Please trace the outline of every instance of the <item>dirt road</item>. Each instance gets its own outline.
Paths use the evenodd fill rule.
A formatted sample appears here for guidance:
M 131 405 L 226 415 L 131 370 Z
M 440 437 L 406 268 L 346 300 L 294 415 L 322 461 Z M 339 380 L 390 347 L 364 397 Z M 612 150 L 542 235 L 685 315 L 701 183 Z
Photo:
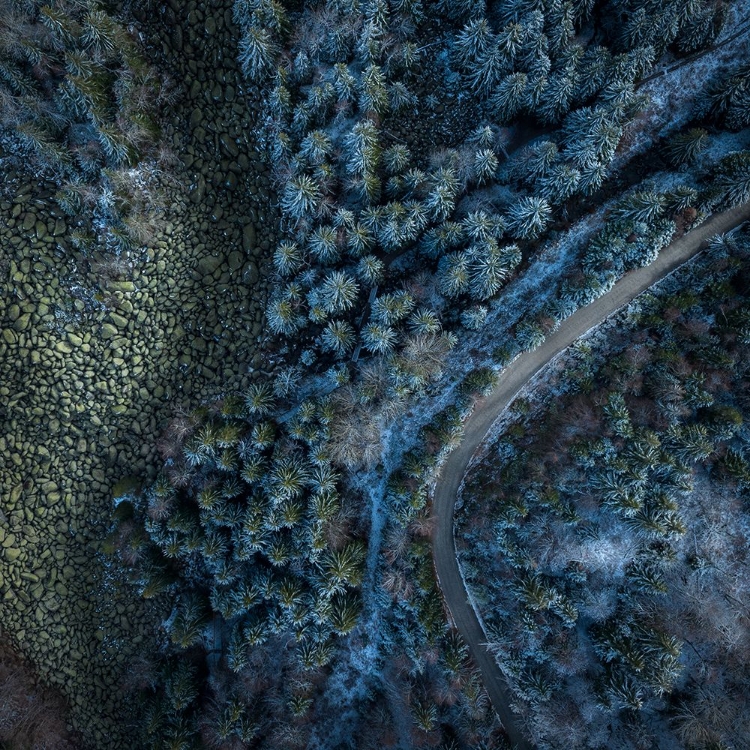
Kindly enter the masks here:
M 466 423 L 463 442 L 449 457 L 442 470 L 433 495 L 433 510 L 437 523 L 433 544 L 433 557 L 441 590 L 456 626 L 466 641 L 479 668 L 491 702 L 516 748 L 524 750 L 534 747 L 522 735 L 510 706 L 510 692 L 502 673 L 489 651 L 483 646 L 488 640 L 469 601 L 459 568 L 453 534 L 453 513 L 458 489 L 471 459 L 492 425 L 528 380 L 544 367 L 559 353 L 592 328 L 600 324 L 638 295 L 666 276 L 696 254 L 710 237 L 726 232 L 750 219 L 750 204 L 745 204 L 715 216 L 662 250 L 657 260 L 649 266 L 629 272 L 606 294 L 568 318 L 539 348 L 523 354 L 503 371 L 498 385 L 491 395 L 480 404 Z

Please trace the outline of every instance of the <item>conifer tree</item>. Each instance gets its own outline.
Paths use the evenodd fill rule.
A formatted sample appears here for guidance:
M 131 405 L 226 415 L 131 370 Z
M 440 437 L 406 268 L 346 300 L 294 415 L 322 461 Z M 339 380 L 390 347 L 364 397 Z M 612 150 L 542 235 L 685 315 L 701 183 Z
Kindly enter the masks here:
M 507 218 L 507 225 L 512 236 L 522 239 L 535 239 L 544 231 L 551 216 L 551 208 L 549 204 L 544 198 L 534 197 L 522 197 L 508 209 Z
M 321 297 L 326 311 L 336 313 L 350 309 L 356 301 L 359 290 L 359 286 L 355 279 L 344 271 L 334 271 L 325 277 L 320 288 Z
M 565 164 L 554 164 L 550 168 L 546 176 L 538 180 L 538 191 L 541 197 L 553 204 L 558 204 L 563 202 L 573 195 L 578 187 L 580 180 L 580 171 Z
M 355 339 L 355 335 L 354 330 L 350 324 L 345 321 L 337 320 L 328 323 L 321 336 L 323 349 L 341 355 L 345 354 L 353 348 Z
M 438 270 L 439 272 L 439 287 L 441 292 L 449 297 L 456 297 L 468 291 L 470 278 L 469 273 L 469 258 L 465 253 L 453 252 L 443 257 L 440 262 Z
M 524 72 L 516 72 L 505 76 L 494 89 L 490 102 L 496 117 L 500 123 L 510 123 L 523 109 L 527 99 L 528 77 Z
M 273 71 L 276 59 L 279 53 L 279 48 L 268 30 L 257 26 L 248 26 L 240 42 L 239 53 L 239 61 L 246 76 L 255 81 L 261 81 Z

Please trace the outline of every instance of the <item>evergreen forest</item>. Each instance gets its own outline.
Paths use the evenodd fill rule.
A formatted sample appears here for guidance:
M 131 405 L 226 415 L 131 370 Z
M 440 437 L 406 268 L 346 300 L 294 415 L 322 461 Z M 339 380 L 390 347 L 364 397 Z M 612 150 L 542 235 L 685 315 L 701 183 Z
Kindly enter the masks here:
M 0 747 L 12 750 L 392 749 L 493 750 L 540 748 L 743 750 L 750 735 L 748 560 L 750 265 L 750 1 L 730 0 L 0 0 Z

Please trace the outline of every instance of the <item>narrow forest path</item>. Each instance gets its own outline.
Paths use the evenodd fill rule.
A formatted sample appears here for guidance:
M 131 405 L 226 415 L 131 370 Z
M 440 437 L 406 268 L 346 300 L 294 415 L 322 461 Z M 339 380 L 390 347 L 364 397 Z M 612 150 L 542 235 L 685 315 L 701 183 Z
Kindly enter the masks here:
M 437 522 L 433 543 L 433 557 L 440 587 L 454 623 L 466 641 L 481 672 L 483 681 L 492 703 L 512 742 L 518 750 L 530 749 L 534 746 L 523 737 L 516 718 L 510 707 L 512 696 L 502 672 L 485 645 L 488 640 L 472 605 L 460 571 L 454 540 L 454 508 L 459 488 L 472 458 L 493 424 L 527 382 L 571 344 L 698 253 L 710 237 L 729 231 L 750 219 L 750 202 L 715 215 L 699 227 L 678 239 L 662 251 L 654 264 L 627 273 L 609 292 L 571 316 L 535 350 L 522 354 L 505 369 L 494 392 L 481 402 L 466 422 L 463 442 L 450 455 L 443 467 L 433 493 L 433 511 Z

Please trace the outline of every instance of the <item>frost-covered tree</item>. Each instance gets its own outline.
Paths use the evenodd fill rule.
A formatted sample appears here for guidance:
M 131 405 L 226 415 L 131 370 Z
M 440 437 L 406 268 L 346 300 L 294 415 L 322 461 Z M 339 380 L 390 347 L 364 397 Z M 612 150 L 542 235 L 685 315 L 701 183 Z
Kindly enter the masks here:
M 490 25 L 485 17 L 481 17 L 466 24 L 456 38 L 455 43 L 455 52 L 462 67 L 470 69 L 472 62 L 490 49 L 495 41 L 495 36 L 491 29 Z
M 286 184 L 282 195 L 281 204 L 282 211 L 292 218 L 300 220 L 314 215 L 321 206 L 322 198 L 322 193 L 319 185 L 311 176 L 302 174 L 292 178 Z
M 553 74 L 548 77 L 540 105 L 533 111 L 541 121 L 548 124 L 559 122 L 569 110 L 575 90 L 575 77 L 564 70 Z
M 495 38 L 469 62 L 464 64 L 467 70 L 466 77 L 469 85 L 475 93 L 482 97 L 488 97 L 504 75 L 509 72 L 509 57 L 500 46 L 499 41 Z
M 521 72 L 517 72 L 505 76 L 495 88 L 490 101 L 491 106 L 497 118 L 500 123 L 510 123 L 523 109 L 527 98 L 528 78 L 526 74 Z
M 441 325 L 438 315 L 432 310 L 425 307 L 421 307 L 413 312 L 409 318 L 408 323 L 408 327 L 411 332 L 418 335 L 426 335 L 439 333 L 441 329 Z
M 598 163 L 608 164 L 614 156 L 617 147 L 622 136 L 622 127 L 612 113 L 603 107 L 585 107 L 567 115 L 564 123 L 562 143 L 566 157 L 573 160 L 577 166 L 583 168 L 592 166 Z
M 375 323 L 369 323 L 362 330 L 362 341 L 363 345 L 368 351 L 378 354 L 388 354 L 394 349 L 398 338 L 398 333 L 392 327 Z
M 639 221 L 648 223 L 657 219 L 663 214 L 665 206 L 665 197 L 661 194 L 654 191 L 643 190 L 635 192 L 622 201 L 615 210 L 616 215 L 639 223 Z
M 375 243 L 372 233 L 368 227 L 359 222 L 350 228 L 347 234 L 347 249 L 350 255 L 356 258 L 361 256 L 371 250 Z
M 356 274 L 367 286 L 375 286 L 384 278 L 385 266 L 382 260 L 372 255 L 366 255 L 360 259 L 355 269 Z
M 378 65 L 370 65 L 363 72 L 361 78 L 359 103 L 360 109 L 364 112 L 372 111 L 381 116 L 388 110 L 389 104 L 388 90 L 386 86 L 386 80 L 382 70 Z
M 498 239 L 502 237 L 506 225 L 503 217 L 497 214 L 489 214 L 485 211 L 479 210 L 471 212 L 462 220 L 460 225 L 465 236 L 473 240 L 493 238 Z
M 480 330 L 484 325 L 487 317 L 488 311 L 487 307 L 479 305 L 466 309 L 461 315 L 461 323 L 470 330 Z
M 689 207 L 697 205 L 699 195 L 696 189 L 685 185 L 681 185 L 664 194 L 666 210 L 674 212 L 681 211 Z
M 300 156 L 313 166 L 321 164 L 331 154 L 333 146 L 330 136 L 324 131 L 320 130 L 314 130 L 307 134 L 300 145 Z
M 344 144 L 349 154 L 347 162 L 347 168 L 351 174 L 361 175 L 368 172 L 372 172 L 378 167 L 382 154 L 380 146 L 380 136 L 377 126 L 369 119 L 358 121 L 344 140 Z
M 414 307 L 415 303 L 413 296 L 404 290 L 385 294 L 378 297 L 373 301 L 371 308 L 372 317 L 374 321 L 387 325 L 392 325 L 397 322 L 408 316 Z
M 437 0 L 437 7 L 440 12 L 446 14 L 450 18 L 454 20 L 463 20 L 470 17 L 474 17 L 479 18 L 484 17 L 486 5 L 485 0 Z
M 606 164 L 595 163 L 590 165 L 581 167 L 581 179 L 578 185 L 578 189 L 585 195 L 590 195 L 598 190 L 604 183 L 607 178 L 609 171 Z
M 447 255 L 442 258 L 438 267 L 439 279 L 439 288 L 442 293 L 449 297 L 456 297 L 468 291 L 470 282 L 469 263 L 469 257 L 464 253 L 458 252 L 454 252 Z
M 469 280 L 470 292 L 473 297 L 484 300 L 494 295 L 508 278 L 521 259 L 521 254 L 516 245 L 511 245 L 500 247 L 494 239 L 470 246 L 466 253 L 470 260 L 469 265 Z
M 308 240 L 308 246 L 310 254 L 320 263 L 326 265 L 333 264 L 339 259 L 340 255 L 338 236 L 337 230 L 334 227 L 326 225 L 322 225 L 315 228 Z
M 723 158 L 716 169 L 714 182 L 715 188 L 725 203 L 734 206 L 750 201 L 750 151 L 740 151 L 728 155 Z
M 288 241 L 281 241 L 274 252 L 273 261 L 276 271 L 283 277 L 287 277 L 292 276 L 298 272 L 303 265 L 304 259 L 301 251 L 296 243 Z
M 454 169 L 446 167 L 441 167 L 429 177 L 429 189 L 424 201 L 424 207 L 436 220 L 443 220 L 454 211 L 457 197 L 460 191 L 460 184 Z
M 355 333 L 353 328 L 348 322 L 341 320 L 329 321 L 321 336 L 321 343 L 324 350 L 333 352 L 339 355 L 345 354 L 353 348 L 355 341 Z
M 344 63 L 336 63 L 333 67 L 331 72 L 333 87 L 339 102 L 345 103 L 352 101 L 356 98 L 357 88 L 357 80 L 351 72 L 348 66 Z
M 679 133 L 670 140 L 665 149 L 667 156 L 671 163 L 676 166 L 680 166 L 684 164 L 692 164 L 704 149 L 706 148 L 708 139 L 708 132 L 702 128 L 692 128 L 684 132 Z
M 708 99 L 711 115 L 717 119 L 724 120 L 728 126 L 734 129 L 739 129 L 750 124 L 750 77 L 750 65 L 744 65 L 734 71 L 710 92 Z
M 602 88 L 607 79 L 611 63 L 611 54 L 606 47 L 598 46 L 589 46 L 585 51 L 580 64 L 577 82 L 576 99 L 582 102 L 589 100 Z
M 527 181 L 530 185 L 547 174 L 552 166 L 558 159 L 559 154 L 557 144 L 546 140 L 531 145 L 523 149 L 519 155 L 515 157 L 509 167 L 510 173 L 513 178 Z
M 248 412 L 251 416 L 263 416 L 269 414 L 275 405 L 275 401 L 270 383 L 262 382 L 251 385 L 245 395 L 245 405 Z
M 291 335 L 297 332 L 304 324 L 305 318 L 298 313 L 298 305 L 291 299 L 282 296 L 278 296 L 271 299 L 266 311 L 266 318 L 269 326 L 274 333 L 287 335 Z
M 564 163 L 558 163 L 551 166 L 547 174 L 537 181 L 539 195 L 548 201 L 553 204 L 558 204 L 563 202 L 573 195 L 577 190 L 580 180 L 580 171 Z
M 482 149 L 474 153 L 473 166 L 473 171 L 476 177 L 477 182 L 481 185 L 490 182 L 494 179 L 499 164 L 497 155 L 490 149 Z
M 388 174 L 393 175 L 399 174 L 406 170 L 411 162 L 411 154 L 407 146 L 402 144 L 397 144 L 386 149 L 383 153 L 383 164 Z
M 280 50 L 271 33 L 266 29 L 256 26 L 250 26 L 244 33 L 240 41 L 238 58 L 244 74 L 253 81 L 261 81 L 273 71 L 276 59 Z
M 354 278 L 344 271 L 333 271 L 325 277 L 320 286 L 321 300 L 326 311 L 333 314 L 350 309 L 356 302 L 360 287 Z
M 538 197 L 522 197 L 507 210 L 507 225 L 511 235 L 520 239 L 534 239 L 541 235 L 545 229 L 551 217 L 552 210 L 546 199 Z

